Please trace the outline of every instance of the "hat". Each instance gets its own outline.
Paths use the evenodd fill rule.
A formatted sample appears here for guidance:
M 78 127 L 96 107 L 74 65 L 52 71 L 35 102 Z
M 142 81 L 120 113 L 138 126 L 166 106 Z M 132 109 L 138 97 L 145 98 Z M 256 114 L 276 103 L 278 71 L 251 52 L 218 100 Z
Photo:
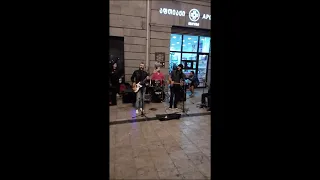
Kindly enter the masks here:
M 181 64 L 177 65 L 182 68 L 180 69 L 183 69 L 183 65 Z

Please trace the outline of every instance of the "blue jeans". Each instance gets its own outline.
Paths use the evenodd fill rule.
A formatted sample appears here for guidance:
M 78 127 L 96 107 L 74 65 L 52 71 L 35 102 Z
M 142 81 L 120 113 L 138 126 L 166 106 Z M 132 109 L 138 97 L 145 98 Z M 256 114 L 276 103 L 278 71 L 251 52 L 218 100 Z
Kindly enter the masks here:
M 143 108 L 144 98 L 146 90 L 146 89 L 145 87 L 141 87 L 139 91 L 138 93 L 137 91 L 136 98 L 136 105 L 135 103 L 136 109 Z

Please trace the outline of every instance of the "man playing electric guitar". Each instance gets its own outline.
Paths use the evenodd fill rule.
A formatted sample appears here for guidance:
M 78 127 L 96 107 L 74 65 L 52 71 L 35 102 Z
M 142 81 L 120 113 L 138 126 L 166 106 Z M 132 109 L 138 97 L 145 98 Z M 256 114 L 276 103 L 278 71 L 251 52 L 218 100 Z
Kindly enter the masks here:
M 149 79 L 149 74 L 145 71 L 144 70 L 144 64 L 142 61 L 139 66 L 139 70 L 134 71 L 131 77 L 132 85 L 133 88 L 132 88 L 135 93 L 136 91 L 136 106 L 135 104 L 136 110 L 136 114 L 139 114 L 139 110 L 141 113 L 143 110 L 143 103 L 146 90 L 145 83 L 145 81 Z
M 171 111 L 172 107 L 172 104 L 174 104 L 174 107 L 177 111 L 177 104 L 183 95 L 181 97 L 181 87 L 183 84 L 183 82 L 182 82 L 185 78 L 185 76 L 183 72 L 182 71 L 183 65 L 181 64 L 180 63 L 177 67 L 177 69 L 172 71 L 169 77 L 169 82 L 171 86 L 170 87 L 170 104 L 169 108 Z M 173 100 L 174 98 L 174 102 Z

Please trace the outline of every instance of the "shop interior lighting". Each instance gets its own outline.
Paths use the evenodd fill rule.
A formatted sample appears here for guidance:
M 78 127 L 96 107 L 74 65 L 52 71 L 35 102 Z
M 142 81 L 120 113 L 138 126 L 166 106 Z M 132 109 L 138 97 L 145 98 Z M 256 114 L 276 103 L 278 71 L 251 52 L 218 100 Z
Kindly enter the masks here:
M 176 38 L 176 36 L 173 36 L 173 38 Z
M 190 40 L 192 38 L 187 38 Z

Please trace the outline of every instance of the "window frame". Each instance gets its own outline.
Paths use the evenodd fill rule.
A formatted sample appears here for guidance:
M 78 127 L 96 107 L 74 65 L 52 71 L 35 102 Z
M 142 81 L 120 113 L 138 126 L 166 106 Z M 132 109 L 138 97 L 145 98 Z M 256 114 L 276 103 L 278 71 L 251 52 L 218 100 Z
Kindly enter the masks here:
M 188 70 L 194 70 L 196 74 L 197 75 L 198 75 L 199 55 L 208 55 L 208 58 L 206 71 L 206 77 L 205 77 L 207 80 L 207 76 L 209 61 L 211 45 L 210 43 L 209 50 L 209 52 L 207 53 L 203 52 L 199 52 L 200 40 L 201 37 L 209 37 L 207 36 L 197 36 L 198 41 L 197 42 L 197 50 L 198 51 L 194 52 L 183 51 L 183 47 L 184 41 L 183 43 L 184 37 L 185 35 L 188 36 L 193 36 L 195 35 L 182 34 L 175 34 L 177 35 L 181 35 L 181 47 L 180 51 L 172 51 L 170 50 L 170 54 L 171 52 L 176 53 L 180 53 L 180 63 L 183 64 L 187 61 L 193 61 L 193 67 L 194 65 L 194 61 L 196 67 L 192 69 L 185 69 Z M 196 54 L 196 60 L 182 60 L 182 57 L 183 53 L 189 53 Z M 170 45 L 171 47 L 171 38 L 170 40 Z M 199 88 L 205 88 L 206 86 L 202 87 Z M 210 42 L 211 44 L 211 37 L 210 38 Z M 170 70 L 169 68 L 169 72 L 170 74 Z M 170 47 L 168 48 L 171 49 Z

